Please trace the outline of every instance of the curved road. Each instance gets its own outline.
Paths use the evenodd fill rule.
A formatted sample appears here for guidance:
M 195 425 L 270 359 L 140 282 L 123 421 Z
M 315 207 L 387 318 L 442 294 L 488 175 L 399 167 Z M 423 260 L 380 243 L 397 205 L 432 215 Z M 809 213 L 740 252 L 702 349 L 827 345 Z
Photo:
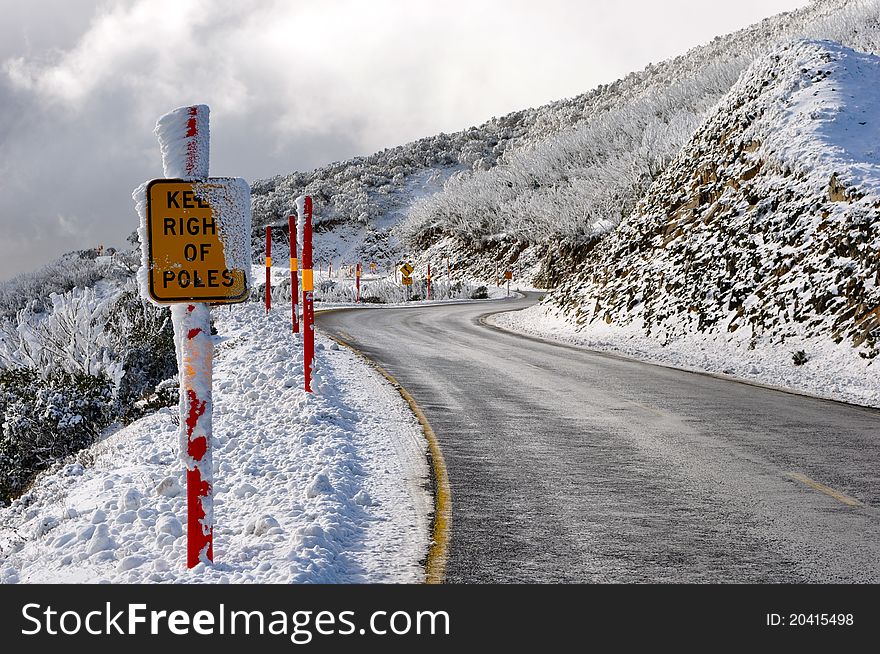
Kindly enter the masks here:
M 320 328 L 357 347 L 397 378 L 420 404 L 439 439 L 447 465 L 452 493 L 452 534 L 447 571 L 447 582 L 880 582 L 880 411 L 815 399 L 661 367 L 510 334 L 479 323 L 481 315 L 528 306 L 536 296 L 508 302 L 329 312 L 318 316 Z

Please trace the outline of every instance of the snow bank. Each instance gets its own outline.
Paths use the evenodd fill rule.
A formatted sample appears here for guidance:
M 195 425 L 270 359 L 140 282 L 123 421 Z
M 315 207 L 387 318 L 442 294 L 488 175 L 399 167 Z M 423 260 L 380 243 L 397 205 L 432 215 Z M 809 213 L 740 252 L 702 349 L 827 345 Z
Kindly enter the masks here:
M 826 339 L 800 337 L 787 341 L 787 348 L 761 341 L 752 349 L 748 338 L 708 337 L 704 334 L 694 333 L 665 342 L 646 335 L 639 323 L 623 326 L 600 323 L 588 330 L 580 331 L 561 313 L 539 304 L 524 310 L 496 314 L 486 319 L 490 323 L 508 330 L 579 346 L 590 350 L 610 352 L 648 362 L 699 372 L 708 372 L 834 400 L 880 408 L 880 389 L 873 366 L 867 361 L 852 358 L 847 344 L 836 344 Z M 810 353 L 808 361 L 800 366 L 793 366 L 793 354 L 800 350 Z
M 250 303 L 214 312 L 217 329 L 214 390 L 215 565 L 186 570 L 185 497 L 183 467 L 178 458 L 176 408 L 165 409 L 125 427 L 52 472 L 41 475 L 30 492 L 0 512 L 0 581 L 17 582 L 422 582 L 421 561 L 427 553 L 432 499 L 423 487 L 428 475 L 424 439 L 419 425 L 395 390 L 351 353 L 317 336 L 317 357 L 321 364 L 315 383 L 321 393 L 312 396 L 302 391 L 302 352 L 290 331 L 287 313 L 265 314 L 262 306 Z

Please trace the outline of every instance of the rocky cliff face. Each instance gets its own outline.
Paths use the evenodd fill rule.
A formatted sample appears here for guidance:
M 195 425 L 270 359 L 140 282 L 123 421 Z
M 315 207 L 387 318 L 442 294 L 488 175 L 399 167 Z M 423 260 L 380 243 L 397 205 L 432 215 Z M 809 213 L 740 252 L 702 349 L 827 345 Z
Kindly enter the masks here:
M 862 358 L 874 358 L 880 345 L 880 100 L 880 59 L 827 41 L 798 41 L 756 61 L 711 113 L 690 142 L 652 186 L 635 213 L 593 250 L 581 269 L 548 300 L 586 330 L 599 323 L 635 326 L 665 342 L 696 331 L 720 337 L 784 343 L 790 337 L 827 339 L 849 343 Z

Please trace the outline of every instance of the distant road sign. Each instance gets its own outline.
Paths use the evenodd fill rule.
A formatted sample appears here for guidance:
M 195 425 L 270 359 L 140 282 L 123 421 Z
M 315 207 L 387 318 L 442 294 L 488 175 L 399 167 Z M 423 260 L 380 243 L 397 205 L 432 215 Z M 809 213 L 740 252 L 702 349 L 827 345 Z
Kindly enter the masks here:
M 504 272 L 504 278 L 507 280 L 511 280 L 512 278 L 512 271 L 508 270 Z
M 205 181 L 193 182 L 171 179 L 152 180 L 147 187 L 147 205 L 146 209 L 149 258 L 149 292 L 153 300 L 160 303 L 198 302 L 227 303 L 243 302 L 247 295 L 246 273 L 243 269 L 227 268 L 226 248 L 233 250 L 241 249 L 241 243 L 228 242 L 230 238 L 250 238 L 249 234 L 243 235 L 233 228 L 239 216 L 230 215 L 241 210 L 237 205 L 236 194 L 242 181 L 234 178 L 209 178 Z M 245 247 L 250 248 L 249 240 Z
M 402 284 L 407 286 L 413 284 L 413 277 L 404 275 L 402 278 Z
M 400 268 L 401 273 L 405 276 L 410 276 L 414 269 L 412 265 L 408 262 L 405 262 Z

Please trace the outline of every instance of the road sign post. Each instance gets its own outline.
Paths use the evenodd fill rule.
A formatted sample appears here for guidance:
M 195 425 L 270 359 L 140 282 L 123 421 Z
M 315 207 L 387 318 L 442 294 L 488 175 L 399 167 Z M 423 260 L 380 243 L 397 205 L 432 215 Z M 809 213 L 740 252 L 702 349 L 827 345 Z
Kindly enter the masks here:
M 271 252 L 272 236 L 271 238 L 272 226 L 266 226 L 265 264 L 265 273 L 266 277 L 265 282 L 265 303 L 266 313 L 268 314 L 271 308 L 271 264 L 272 266 Z
M 298 198 L 297 205 L 298 213 L 303 226 L 302 261 L 302 300 L 303 322 L 304 380 L 304 387 L 307 392 L 312 392 L 311 384 L 312 378 L 314 354 L 314 316 L 313 293 L 314 288 L 312 254 L 312 200 L 310 196 Z
M 512 278 L 512 274 L 513 274 L 511 270 L 506 270 L 504 273 L 504 277 L 506 281 L 507 287 L 507 297 L 511 296 L 510 295 L 510 282 Z
M 409 301 L 411 294 L 410 288 L 413 282 L 411 275 L 414 269 L 414 267 L 408 262 L 404 262 L 399 268 L 401 275 L 401 282 L 404 286 L 406 290 L 406 301 Z
M 138 277 L 142 296 L 159 305 L 171 305 L 180 383 L 179 400 L 179 454 L 186 467 L 187 497 L 187 567 L 213 562 L 213 540 L 212 381 L 213 346 L 210 304 L 242 302 L 247 296 L 250 267 L 250 188 L 242 178 L 208 178 L 209 142 L 209 109 L 205 104 L 179 108 L 161 117 L 156 126 L 166 179 L 151 180 L 133 193 L 141 220 L 139 232 L 143 262 Z
M 292 310 L 292 330 L 296 335 L 300 330 L 299 326 L 298 307 L 298 242 L 295 216 L 289 215 L 288 220 L 290 251 L 291 296 Z

